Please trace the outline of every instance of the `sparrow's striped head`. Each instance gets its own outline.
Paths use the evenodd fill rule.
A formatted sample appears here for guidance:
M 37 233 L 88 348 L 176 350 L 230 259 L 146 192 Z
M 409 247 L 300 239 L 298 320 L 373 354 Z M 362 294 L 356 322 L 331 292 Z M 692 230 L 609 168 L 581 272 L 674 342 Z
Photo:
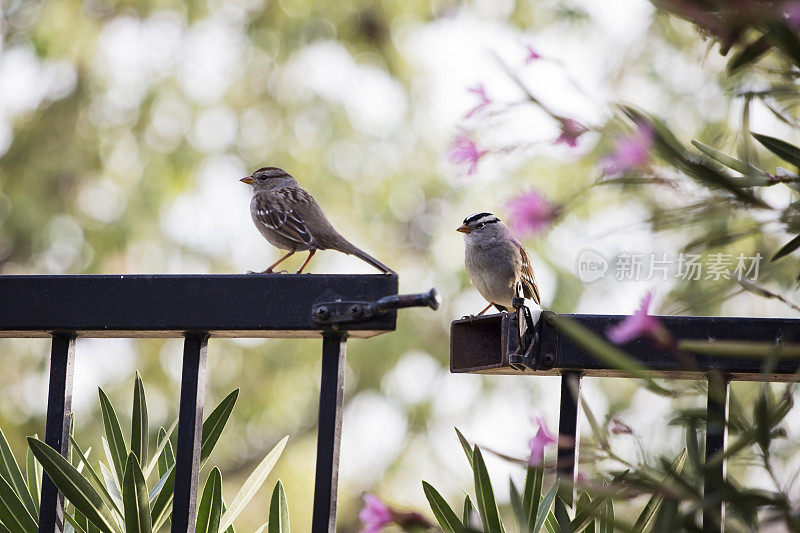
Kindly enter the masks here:
M 257 170 L 250 176 L 240 179 L 240 181 L 255 187 L 270 187 L 279 180 L 293 179 L 289 173 L 278 167 L 269 166 L 260 168 Z
M 489 224 L 494 224 L 501 221 L 494 215 L 488 212 L 483 212 L 474 214 L 464 219 L 463 224 L 457 230 L 457 231 L 468 234 L 475 230 L 482 228 Z

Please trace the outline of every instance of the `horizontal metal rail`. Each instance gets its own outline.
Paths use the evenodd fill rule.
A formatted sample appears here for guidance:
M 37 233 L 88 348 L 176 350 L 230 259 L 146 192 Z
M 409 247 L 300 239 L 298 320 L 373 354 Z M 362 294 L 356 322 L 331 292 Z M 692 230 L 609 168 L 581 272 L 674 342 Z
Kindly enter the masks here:
M 528 337 L 520 335 L 519 319 L 517 313 L 502 313 L 456 320 L 451 325 L 450 371 L 456 373 L 500 374 L 537 376 L 560 375 L 561 381 L 559 432 L 571 444 L 559 446 L 557 466 L 560 477 L 574 481 L 577 475 L 578 460 L 580 395 L 582 377 L 623 377 L 625 373 L 596 357 L 560 330 L 554 313 L 544 311 L 536 325 L 532 359 L 525 362 L 533 367 L 519 365 L 519 352 L 530 353 L 519 343 Z M 800 339 L 800 319 L 727 317 L 670 316 L 657 318 L 677 339 L 701 341 L 722 347 L 718 355 L 685 352 L 679 353 L 656 347 L 649 339 L 636 339 L 622 347 L 633 359 L 651 371 L 654 377 L 704 379 L 708 384 L 706 434 L 706 458 L 726 449 L 730 381 L 735 380 L 780 381 L 800 381 L 800 358 L 781 358 L 771 361 L 767 371 L 765 357 L 745 357 L 725 355 L 732 345 L 721 344 L 728 341 L 745 341 L 776 345 L 797 343 Z M 723 531 L 724 510 L 725 458 L 715 467 L 706 469 L 704 481 L 703 531 L 708 532 Z M 613 315 L 560 315 L 601 336 L 626 317 Z M 564 490 L 561 497 L 571 504 L 573 495 Z
M 340 275 L 290 274 L 254 275 L 147 275 L 25 276 L 0 276 L 0 337 L 48 337 L 57 332 L 69 332 L 80 337 L 182 337 L 188 331 L 204 331 L 215 337 L 271 337 L 320 338 L 324 331 L 347 330 L 350 337 L 365 338 L 395 329 L 396 313 L 394 309 L 345 326 L 319 324 L 312 315 L 314 305 L 321 302 L 359 300 L 376 301 L 384 297 L 397 294 L 398 280 L 397 275 Z
M 195 522 L 208 337 L 264 337 L 319 338 L 323 339 L 317 466 L 312 533 L 331 533 L 335 532 L 338 470 L 344 386 L 346 341 L 351 337 L 368 337 L 395 330 L 397 308 L 417 306 L 439 307 L 440 297 L 435 289 L 420 294 L 398 295 L 397 275 L 176 275 L 0 276 L 0 337 L 52 337 L 50 377 L 45 441 L 66 457 L 68 451 L 67 438 L 70 423 L 75 339 L 81 337 L 185 337 L 178 423 L 172 533 L 194 532 Z M 42 487 L 39 533 L 60 533 L 64 530 L 63 497 L 46 475 Z
M 630 356 L 652 371 L 654 375 L 663 377 L 704 379 L 704 375 L 710 371 L 724 372 L 736 380 L 779 381 L 800 381 L 800 358 L 778 360 L 768 374 L 763 374 L 764 358 L 729 357 L 692 354 L 690 362 L 672 353 L 656 347 L 648 339 L 640 338 L 622 347 Z M 451 326 L 451 347 L 450 370 L 455 373 L 461 372 L 516 375 L 523 373 L 509 364 L 509 356 L 517 347 L 516 318 L 514 314 L 500 313 L 454 321 Z M 800 342 L 800 319 L 684 316 L 663 316 L 658 319 L 677 339 L 715 342 L 724 341 L 745 341 L 789 344 Z M 540 375 L 559 375 L 565 371 L 579 371 L 585 376 L 625 376 L 618 368 L 613 368 L 578 345 L 556 327 L 553 320 L 555 313 L 545 311 L 535 327 L 538 337 L 534 353 L 539 365 L 536 371 L 526 369 L 524 373 Z M 606 331 L 625 317 L 617 315 L 582 315 L 566 314 L 560 316 L 574 321 L 604 338 Z

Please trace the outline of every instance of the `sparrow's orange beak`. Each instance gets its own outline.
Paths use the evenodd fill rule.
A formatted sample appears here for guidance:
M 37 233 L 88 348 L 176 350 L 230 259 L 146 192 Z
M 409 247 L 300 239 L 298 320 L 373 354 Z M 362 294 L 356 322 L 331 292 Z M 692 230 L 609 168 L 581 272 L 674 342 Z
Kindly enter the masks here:
M 463 233 L 468 234 L 472 231 L 471 230 L 466 224 L 463 224 L 459 227 L 458 227 L 456 231 Z
M 249 185 L 252 185 L 254 180 L 252 176 L 246 176 L 248 177 L 241 178 L 239 181 Z

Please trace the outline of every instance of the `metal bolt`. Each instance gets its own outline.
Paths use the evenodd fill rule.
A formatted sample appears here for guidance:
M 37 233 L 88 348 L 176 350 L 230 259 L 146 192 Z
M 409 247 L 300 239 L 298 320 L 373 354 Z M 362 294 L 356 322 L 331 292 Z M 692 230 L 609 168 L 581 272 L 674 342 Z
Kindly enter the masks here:
M 353 304 L 350 309 L 350 313 L 352 317 L 357 319 L 362 317 L 364 313 L 364 311 L 362 306 L 358 304 Z
M 330 316 L 330 311 L 327 306 L 321 306 L 314 310 L 314 315 L 317 320 L 327 320 Z
M 553 354 L 551 353 L 546 353 L 543 358 L 543 362 L 544 366 L 548 367 L 552 367 L 553 366 L 555 362 L 555 358 Z

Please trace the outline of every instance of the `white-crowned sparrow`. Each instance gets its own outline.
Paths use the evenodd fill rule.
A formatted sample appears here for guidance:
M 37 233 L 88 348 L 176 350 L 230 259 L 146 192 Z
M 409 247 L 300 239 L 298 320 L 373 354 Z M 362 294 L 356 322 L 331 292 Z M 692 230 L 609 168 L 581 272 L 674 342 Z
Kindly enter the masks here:
M 258 230 L 271 245 L 290 252 L 261 273 L 272 273 L 275 267 L 294 253 L 300 251 L 309 251 L 309 255 L 296 273 L 300 274 L 318 250 L 331 249 L 354 255 L 385 273 L 395 273 L 390 268 L 350 243 L 336 231 L 326 217 L 318 204 L 310 194 L 300 187 L 296 180 L 284 170 L 276 167 L 264 167 L 257 170 L 251 175 L 239 180 L 252 186 L 253 195 L 250 206 L 251 216 Z
M 493 304 L 499 311 L 513 311 L 512 298 L 518 295 L 518 285 L 521 286 L 522 296 L 532 299 L 537 305 L 541 305 L 539 291 L 528 254 L 506 225 L 491 213 L 485 212 L 468 216 L 457 230 L 465 234 L 465 268 L 472 282 L 479 292 L 490 304 L 479 315 L 484 314 Z

